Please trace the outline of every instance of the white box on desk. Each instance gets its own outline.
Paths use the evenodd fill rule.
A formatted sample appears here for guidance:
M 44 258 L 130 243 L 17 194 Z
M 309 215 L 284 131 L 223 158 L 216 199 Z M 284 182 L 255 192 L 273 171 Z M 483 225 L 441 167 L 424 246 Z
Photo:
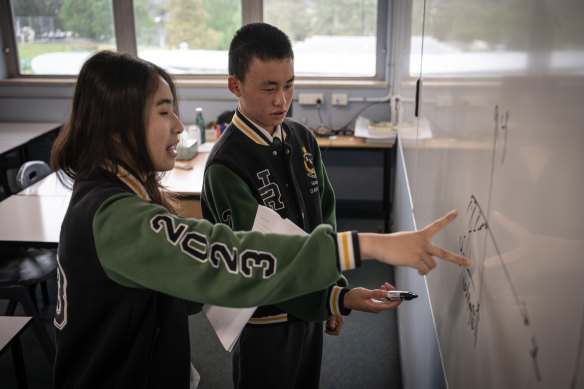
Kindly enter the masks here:
M 183 138 L 177 146 L 177 160 L 191 160 L 197 154 L 198 150 L 198 143 L 199 145 L 198 139 L 193 138 L 189 138 L 185 139 Z
M 368 119 L 360 115 L 356 120 L 355 131 L 355 136 L 364 137 L 367 143 L 394 143 L 397 135 L 396 129 L 388 122 L 373 123 Z

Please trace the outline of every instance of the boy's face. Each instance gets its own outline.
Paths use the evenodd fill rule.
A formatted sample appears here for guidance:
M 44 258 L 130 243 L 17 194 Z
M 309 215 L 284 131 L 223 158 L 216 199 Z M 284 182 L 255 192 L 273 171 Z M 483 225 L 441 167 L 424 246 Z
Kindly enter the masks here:
M 238 97 L 240 111 L 248 118 L 272 134 L 277 126 L 283 122 L 291 103 L 294 91 L 294 69 L 293 62 L 290 58 L 279 60 L 269 60 L 264 62 L 254 57 L 250 63 L 249 69 L 243 82 L 234 76 L 229 76 L 228 85 L 232 93 Z

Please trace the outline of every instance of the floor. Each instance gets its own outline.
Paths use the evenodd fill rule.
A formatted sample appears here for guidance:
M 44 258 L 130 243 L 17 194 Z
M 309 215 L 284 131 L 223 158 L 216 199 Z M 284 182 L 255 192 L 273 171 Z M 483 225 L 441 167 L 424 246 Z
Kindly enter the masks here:
M 325 336 L 321 389 L 351 389 L 355 388 L 380 389 L 401 389 L 402 385 L 399 364 L 399 354 L 397 328 L 395 311 L 388 311 L 377 315 L 358 312 L 352 312 L 346 319 L 340 337 Z M 200 389 L 231 389 L 231 355 L 223 349 L 204 315 L 196 315 L 189 318 L 192 361 L 201 375 Z M 30 389 L 42 389 L 51 388 L 51 365 L 39 346 L 33 332 L 29 327 L 21 336 L 29 386 Z M 386 281 L 393 282 L 393 272 L 391 267 L 372 261 L 366 261 L 361 268 L 345 273 L 351 285 L 375 288 Z M 16 388 L 11 352 L 4 352 L 0 357 L 0 388 L 7 389 Z M 339 230 L 357 229 L 361 231 L 377 232 L 382 221 L 373 220 L 339 219 Z M 43 319 L 48 329 L 52 330 L 52 317 L 55 307 L 53 298 L 50 306 L 42 308 Z M 50 281 L 49 288 L 53 295 L 56 290 L 56 282 Z M 0 301 L 0 312 L 4 311 L 6 305 L 5 301 Z

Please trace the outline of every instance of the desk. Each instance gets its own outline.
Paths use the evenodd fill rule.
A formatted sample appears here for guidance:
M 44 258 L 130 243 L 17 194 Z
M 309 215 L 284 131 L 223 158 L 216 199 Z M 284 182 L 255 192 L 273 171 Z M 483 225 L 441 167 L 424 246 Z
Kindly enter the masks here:
M 32 140 L 62 125 L 59 123 L 22 123 L 0 122 L 0 155 L 14 150 Z
M 361 138 L 341 136 L 337 138 L 319 138 L 318 142 L 322 149 L 326 168 L 336 193 L 338 208 L 342 212 L 347 202 L 350 211 L 360 216 L 371 214 L 378 216 L 382 211 L 386 232 L 388 230 L 391 202 L 391 189 L 393 173 L 393 144 L 368 144 Z M 66 211 L 70 197 L 70 191 L 61 185 L 53 174 L 13 196 L 9 197 L 0 203 L 0 242 L 33 245 L 44 247 L 56 247 L 58 243 L 61 223 Z M 179 195 L 181 206 L 179 215 L 201 219 L 200 195 L 202 190 L 204 169 L 209 153 L 198 153 L 189 163 L 194 166 L 192 170 L 174 169 L 163 175 L 162 184 L 169 190 Z M 375 186 L 374 190 L 368 190 L 368 186 Z
M 380 232 L 389 232 L 390 226 L 393 191 L 393 181 L 395 162 L 395 156 L 394 143 L 367 143 L 365 138 L 350 136 L 334 136 L 332 137 L 318 137 L 317 141 L 321 149 L 322 158 L 330 181 L 335 191 L 337 211 L 338 216 L 357 219 L 383 219 L 383 227 Z
M 194 169 L 188 170 L 177 168 L 163 174 L 162 184 L 170 191 L 178 195 L 180 202 L 180 208 L 178 212 L 179 215 L 193 218 L 202 219 L 201 205 L 200 202 L 203 183 L 204 169 L 209 153 L 205 152 L 203 153 L 199 152 L 194 158 L 189 161 L 180 161 L 186 162 L 192 165 Z
M 349 217 L 373 217 L 378 218 L 382 212 L 384 222 L 383 231 L 389 231 L 389 226 L 393 180 L 394 156 L 393 144 L 369 143 L 363 138 L 351 136 L 334 136 L 332 137 L 318 137 L 317 141 L 322 151 L 323 160 L 337 197 L 337 208 L 340 214 L 349 213 Z M 179 195 L 181 207 L 179 215 L 201 219 L 200 198 L 203 182 L 204 167 L 208 157 L 208 153 L 199 153 L 191 160 L 187 162 L 194 166 L 192 170 L 184 170 L 176 168 L 164 175 L 163 180 L 163 185 L 173 192 Z
M 0 354 L 5 351 L 6 348 L 15 337 L 19 336 L 22 331 L 29 325 L 32 318 L 27 316 L 23 317 L 15 316 L 0 316 Z
M 2 354 L 8 346 L 12 345 L 12 352 L 15 368 L 16 377 L 18 387 L 27 388 L 26 371 L 19 336 L 31 322 L 32 317 L 0 316 L 0 354 Z
M 48 161 L 52 144 L 61 125 L 60 123 L 22 123 L 0 122 L 0 187 L 6 195 L 10 195 L 15 189 L 16 185 L 15 178 L 18 168 L 25 162 L 31 160 L 41 160 Z
M 0 202 L 0 242 L 4 244 L 13 244 L 40 247 L 57 247 L 59 239 L 61 224 L 67 209 L 71 195 L 71 191 L 62 185 L 58 180 L 56 173 L 52 173 L 42 180 Z M 178 194 L 181 201 L 181 209 L 179 213 L 183 216 L 201 218 L 200 201 L 203 179 L 203 172 L 208 153 L 199 153 L 190 162 L 195 167 L 191 170 L 176 169 L 164 174 L 163 183 L 169 190 Z
M 0 226 L 0 242 L 4 244 L 22 244 L 26 246 L 45 247 L 56 247 L 58 243 L 61 224 L 67 209 L 71 195 L 71 191 L 65 187 L 58 181 L 56 173 L 52 173 L 40 181 L 11 196 L 0 202 L 0 219 L 4 221 Z
M 71 191 L 62 185 L 58 180 L 56 173 L 52 173 L 44 179 L 17 193 L 0 202 L 0 219 L 3 221 L 0 226 L 0 242 L 43 247 L 56 247 L 58 243 L 61 223 L 66 211 L 71 195 Z M 208 153 L 199 153 L 189 162 L 195 167 L 191 170 L 184 170 L 176 168 L 164 174 L 162 182 L 167 189 L 178 194 L 181 201 L 181 209 L 179 213 L 183 216 L 201 218 L 200 201 L 203 179 L 203 172 Z
M 70 196 L 24 196 L 13 195 L 0 202 L 0 219 L 3 221 L 0 224 L 0 242 L 3 244 L 13 244 L 40 247 L 57 247 L 59 239 L 61 224 L 69 204 Z
M 394 147 L 394 143 L 367 143 L 366 138 L 352 136 L 340 135 L 342 136 L 320 137 L 316 137 L 318 145 L 322 148 L 327 148 L 368 149 L 390 149 Z

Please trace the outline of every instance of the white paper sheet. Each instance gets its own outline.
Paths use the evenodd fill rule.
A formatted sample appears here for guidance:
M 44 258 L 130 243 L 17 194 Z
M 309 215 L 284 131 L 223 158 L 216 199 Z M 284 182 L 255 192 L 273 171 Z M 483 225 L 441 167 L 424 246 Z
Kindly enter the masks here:
M 355 136 L 365 138 L 367 143 L 390 143 L 394 142 L 397 134 L 395 127 L 385 131 L 372 131 L 370 128 L 371 124 L 370 120 L 362 116 L 358 116 L 356 120 L 355 127 Z
M 211 324 L 223 346 L 227 351 L 231 352 L 245 325 L 254 312 L 257 307 L 245 308 L 234 308 L 218 306 L 206 304 L 203 308 L 204 313 Z M 306 232 L 289 220 L 281 218 L 279 214 L 267 207 L 258 204 L 258 208 L 252 230 L 267 233 L 269 232 L 287 234 L 306 234 Z
M 218 306 L 205 304 L 203 310 L 207 318 L 211 324 L 223 346 L 227 351 L 231 352 L 243 328 L 254 312 L 257 307 L 245 308 L 235 308 Z
M 306 235 L 306 232 L 288 219 L 284 219 L 276 212 L 270 208 L 258 204 L 258 208 L 252 229 L 254 231 L 258 231 L 266 233 L 276 233 L 298 235 Z

